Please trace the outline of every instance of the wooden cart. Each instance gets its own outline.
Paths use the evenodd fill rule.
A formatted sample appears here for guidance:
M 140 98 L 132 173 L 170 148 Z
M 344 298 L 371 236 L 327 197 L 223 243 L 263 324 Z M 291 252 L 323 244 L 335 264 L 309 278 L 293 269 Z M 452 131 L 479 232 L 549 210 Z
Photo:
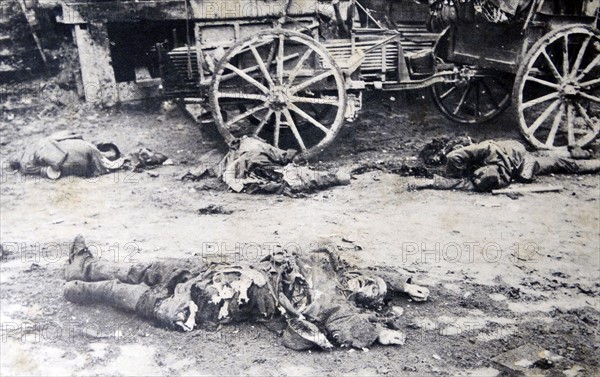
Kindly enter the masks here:
M 356 0 L 329 1 L 287 0 L 243 0 L 216 4 L 234 4 L 226 10 L 198 0 L 188 0 L 188 40 L 186 45 L 166 51 L 159 46 L 164 94 L 175 99 L 188 109 L 196 108 L 195 117 L 211 116 L 227 143 L 247 134 L 260 137 L 278 147 L 298 149 L 301 157 L 308 158 L 320 152 L 333 141 L 345 120 L 354 118 L 362 106 L 362 90 L 400 90 L 432 87 L 434 100 L 444 115 L 457 122 L 478 124 L 491 120 L 513 104 L 514 114 L 525 137 L 536 148 L 550 148 L 587 144 L 597 136 L 600 129 L 600 97 L 597 93 L 600 82 L 600 37 L 597 27 L 597 17 L 547 14 L 543 0 L 533 0 L 522 20 L 506 24 L 494 24 L 477 20 L 456 23 L 441 34 L 435 46 L 416 50 L 409 47 L 415 41 L 401 31 L 386 29 Z

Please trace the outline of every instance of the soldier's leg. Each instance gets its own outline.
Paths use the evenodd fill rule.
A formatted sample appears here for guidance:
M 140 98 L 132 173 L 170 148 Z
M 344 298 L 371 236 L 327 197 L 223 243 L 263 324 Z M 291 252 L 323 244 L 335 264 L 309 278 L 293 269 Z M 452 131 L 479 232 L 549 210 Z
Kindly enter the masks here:
M 412 191 L 413 190 L 433 189 L 442 190 L 455 190 L 470 191 L 477 190 L 471 179 L 467 178 L 446 178 L 435 174 L 433 179 L 420 179 L 412 181 L 408 184 L 408 190 Z
M 151 286 L 162 283 L 171 278 L 182 274 L 193 275 L 186 268 L 185 261 L 159 262 L 149 263 L 130 263 L 107 261 L 94 258 L 92 254 L 86 246 L 84 238 L 79 234 L 75 239 L 71 247 L 68 263 L 65 268 L 65 275 L 67 281 L 79 280 L 88 282 L 97 281 L 117 280 L 129 284 L 139 284 L 143 283 Z
M 71 302 L 79 304 L 103 304 L 111 306 L 117 309 L 130 312 L 134 312 L 141 297 L 152 288 L 143 284 L 126 284 L 116 280 L 110 280 L 108 281 L 93 282 L 75 281 L 70 281 L 66 283 L 63 292 L 65 299 Z
M 537 157 L 535 161 L 539 164 L 539 168 L 535 175 L 545 175 L 554 173 L 559 174 L 582 174 L 595 173 L 600 171 L 600 160 L 596 159 L 584 160 L 579 160 L 561 157 L 546 156 L 544 157 Z

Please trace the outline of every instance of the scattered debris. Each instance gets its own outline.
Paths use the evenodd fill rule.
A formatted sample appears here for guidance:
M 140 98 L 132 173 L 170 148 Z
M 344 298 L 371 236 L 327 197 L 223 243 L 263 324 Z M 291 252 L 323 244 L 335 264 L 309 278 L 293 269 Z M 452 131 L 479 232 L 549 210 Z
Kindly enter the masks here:
M 211 204 L 207 206 L 199 209 L 198 208 L 198 213 L 201 215 L 206 215 L 221 214 L 228 215 L 234 213 L 232 212 L 234 211 L 225 209 L 223 206 Z
M 503 371 L 511 375 L 524 375 L 526 376 L 541 375 L 544 370 L 554 367 L 554 363 L 563 359 L 563 357 L 552 353 L 537 346 L 530 344 L 526 344 L 522 346 L 504 353 L 491 360 Z
M 221 176 L 220 167 L 221 162 L 226 154 L 217 149 L 214 149 L 202 155 L 199 159 L 199 161 L 194 168 L 188 171 L 181 179 L 184 180 L 197 181 L 205 179 L 217 177 Z
M 46 269 L 40 266 L 40 265 L 36 263 L 32 263 L 28 268 L 24 270 L 24 272 L 28 273 L 38 270 Z
M 148 169 L 152 169 L 160 165 L 172 165 L 173 163 L 168 157 L 161 153 L 155 152 L 147 148 L 142 148 L 136 152 L 131 154 L 128 158 L 134 172 L 140 172 Z

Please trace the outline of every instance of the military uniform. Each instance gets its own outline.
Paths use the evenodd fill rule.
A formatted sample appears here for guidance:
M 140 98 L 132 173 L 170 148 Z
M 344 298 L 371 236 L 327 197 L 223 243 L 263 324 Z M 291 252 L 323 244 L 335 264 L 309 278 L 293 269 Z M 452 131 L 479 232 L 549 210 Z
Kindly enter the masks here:
M 244 266 L 221 263 L 205 265 L 183 260 L 154 262 L 149 264 L 126 265 L 104 261 L 94 258 L 86 247 L 82 237 L 78 235 L 73 244 L 66 270 L 65 298 L 73 303 L 102 303 L 123 310 L 134 312 L 164 327 L 186 331 L 190 331 L 199 326 L 213 327 L 219 324 L 246 321 L 268 321 L 281 318 L 282 312 L 286 318 L 303 320 L 323 336 L 319 346 L 327 349 L 329 342 L 339 346 L 368 347 L 381 337 L 386 330 L 384 325 L 373 321 L 373 312 L 367 309 L 383 305 L 383 297 L 394 292 L 407 292 L 410 285 L 412 299 L 425 301 L 429 293 L 427 289 L 410 284 L 397 273 L 381 271 L 389 284 L 375 272 L 350 271 L 334 254 L 322 251 L 302 257 L 281 250 L 270 254 L 254 266 Z M 401 344 L 402 340 L 398 338 L 394 344 Z
M 57 173 L 53 178 L 71 175 L 89 177 L 97 176 L 108 173 L 112 169 L 118 169 L 122 164 L 123 160 L 111 161 L 107 158 L 92 144 L 84 140 L 80 134 L 68 131 L 60 131 L 31 145 L 23 152 L 12 157 L 9 162 L 11 167 L 23 174 L 34 175 L 43 174 L 44 169 L 49 167 Z
M 445 177 L 435 176 L 431 186 L 423 188 L 472 190 L 486 192 L 507 187 L 512 181 L 523 182 L 531 182 L 535 176 L 555 173 L 559 174 L 592 173 L 600 170 L 600 161 L 596 159 L 576 159 L 565 157 L 554 152 L 541 156 L 535 156 L 527 152 L 522 144 L 516 141 L 507 140 L 505 141 L 487 141 L 462 147 L 451 152 L 446 155 L 446 166 Z

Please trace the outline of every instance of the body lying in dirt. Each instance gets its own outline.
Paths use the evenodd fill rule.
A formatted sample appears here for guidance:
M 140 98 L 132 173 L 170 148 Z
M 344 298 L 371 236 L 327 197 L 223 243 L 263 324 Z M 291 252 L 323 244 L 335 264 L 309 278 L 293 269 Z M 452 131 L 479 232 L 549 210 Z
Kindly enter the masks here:
M 468 138 L 461 138 L 461 144 L 452 143 L 452 149 L 440 148 L 444 153 L 442 157 L 428 151 L 430 162 L 445 163 L 445 169 L 444 176 L 436 176 L 432 179 L 415 181 L 408 186 L 412 189 L 446 189 L 471 190 L 485 192 L 508 187 L 512 182 L 532 183 L 536 176 L 552 174 L 579 174 L 596 173 L 600 171 L 600 160 L 591 158 L 591 153 L 580 148 L 574 148 L 567 152 L 555 151 L 539 152 L 535 154 L 529 153 L 521 143 L 513 140 L 494 141 L 490 140 L 472 144 Z
M 28 146 L 23 152 L 13 155 L 8 162 L 12 170 L 20 170 L 21 174 L 34 175 L 42 175 L 48 178 L 57 179 L 62 176 L 75 175 L 73 176 L 93 177 L 109 173 L 112 170 L 119 169 L 123 164 L 124 160 L 120 158 L 120 153 L 114 144 L 104 144 L 100 146 L 111 146 L 110 150 L 100 151 L 98 147 L 84 140 L 81 134 L 69 131 L 61 131 L 44 138 Z
M 312 252 L 305 256 L 291 255 L 283 250 L 272 251 L 256 265 L 233 265 L 222 263 L 206 265 L 178 260 L 136 265 L 114 263 L 95 259 L 86 247 L 83 237 L 78 236 L 72 246 L 66 272 L 65 298 L 72 302 L 83 304 L 99 303 L 135 313 L 167 328 L 189 331 L 201 326 L 213 328 L 220 324 L 245 321 L 269 322 L 287 319 L 288 325 L 283 344 L 294 349 L 305 349 L 317 346 L 326 350 L 335 346 L 365 348 L 376 342 L 383 344 L 404 344 L 404 335 L 400 331 L 394 312 L 384 304 L 392 294 L 406 293 L 415 301 L 426 301 L 429 294 L 428 289 L 412 284 L 395 271 L 377 270 L 355 270 L 341 260 L 336 253 L 322 249 Z
M 211 151 L 200 158 L 200 164 L 194 169 L 185 174 L 181 179 L 198 180 L 210 177 L 219 177 L 233 192 L 260 193 L 274 193 L 295 196 L 299 193 L 306 193 L 328 188 L 334 186 L 350 184 L 350 174 L 342 171 L 337 172 L 313 169 L 308 166 L 296 165 L 293 161 L 296 151 L 279 149 L 256 137 L 244 137 L 231 143 L 229 151 L 225 154 L 221 154 L 217 151 Z
M 165 155 L 143 148 L 126 156 L 122 156 L 118 147 L 112 143 L 100 143 L 95 145 L 84 140 L 81 134 L 71 131 L 60 131 L 30 144 L 25 150 L 10 157 L 9 162 L 10 168 L 25 175 L 40 175 L 46 178 L 55 179 L 68 176 L 94 177 L 106 174 L 119 169 L 129 169 L 139 172 L 159 165 L 172 163 Z

